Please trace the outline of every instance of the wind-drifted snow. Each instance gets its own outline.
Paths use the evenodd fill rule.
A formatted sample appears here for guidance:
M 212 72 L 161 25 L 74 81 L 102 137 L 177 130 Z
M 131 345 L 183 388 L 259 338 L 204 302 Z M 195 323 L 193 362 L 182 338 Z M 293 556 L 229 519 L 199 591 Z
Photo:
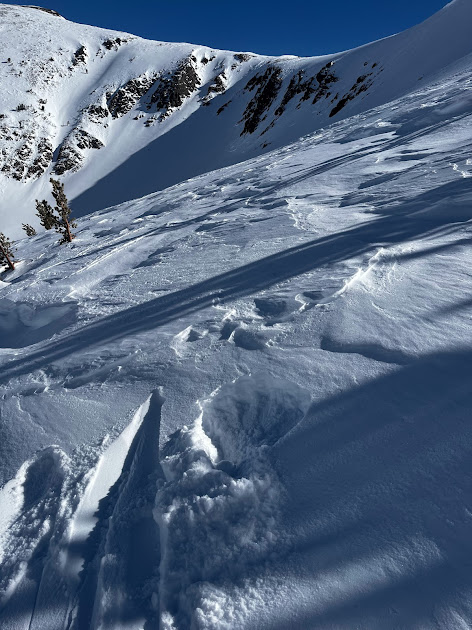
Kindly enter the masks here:
M 470 242 L 472 233 L 471 62 L 470 54 L 395 100 L 323 127 L 268 154 L 191 179 L 151 195 L 82 217 L 73 244 L 58 247 L 56 235 L 45 232 L 18 242 L 16 271 L 2 274 L 0 292 L 0 628 L 7 630 L 177 630 L 411 628 L 458 630 L 472 626 L 470 462 L 472 444 L 470 367 L 472 363 Z M 449 20 L 447 9 L 431 20 Z

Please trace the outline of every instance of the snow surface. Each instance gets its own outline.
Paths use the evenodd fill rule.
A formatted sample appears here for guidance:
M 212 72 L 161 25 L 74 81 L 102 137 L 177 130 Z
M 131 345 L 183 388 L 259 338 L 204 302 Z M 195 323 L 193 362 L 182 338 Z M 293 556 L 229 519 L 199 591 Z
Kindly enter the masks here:
M 0 292 L 0 628 L 7 630 L 187 630 L 384 629 L 461 630 L 472 627 L 471 379 L 472 97 L 472 57 L 469 53 L 398 98 L 323 127 L 272 152 L 197 177 L 133 201 L 81 217 L 73 244 L 59 247 L 56 235 L 45 232 L 18 242 L 16 272 L 3 273 Z M 432 20 L 452 28 L 446 9 Z M 458 0 L 448 8 L 471 6 Z

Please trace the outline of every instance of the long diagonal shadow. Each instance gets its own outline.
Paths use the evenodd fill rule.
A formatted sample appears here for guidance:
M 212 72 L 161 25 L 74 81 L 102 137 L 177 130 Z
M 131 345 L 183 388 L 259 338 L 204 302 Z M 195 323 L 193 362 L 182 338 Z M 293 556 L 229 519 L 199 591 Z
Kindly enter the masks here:
M 14 360 L 4 366 L 0 378 L 0 384 L 5 383 L 12 377 L 38 369 L 49 363 L 84 349 L 114 341 L 160 327 L 172 321 L 203 309 L 215 303 L 223 303 L 252 294 L 325 265 L 341 262 L 370 251 L 376 246 L 395 244 L 416 238 L 449 232 L 460 228 L 462 222 L 471 218 L 466 213 L 459 222 L 454 214 L 441 213 L 439 217 L 415 219 L 414 213 L 431 203 L 443 200 L 462 203 L 464 196 L 472 191 L 468 180 L 461 179 L 427 192 L 404 204 L 384 210 L 384 216 L 329 236 L 303 243 L 205 280 L 183 289 L 105 317 L 94 323 L 89 324 L 25 357 Z

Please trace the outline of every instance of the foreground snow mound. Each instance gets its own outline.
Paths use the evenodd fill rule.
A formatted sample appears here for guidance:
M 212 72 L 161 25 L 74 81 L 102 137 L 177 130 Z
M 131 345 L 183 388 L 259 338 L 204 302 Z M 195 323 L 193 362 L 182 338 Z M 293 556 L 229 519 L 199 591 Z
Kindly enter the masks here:
M 2 273 L 0 291 L 0 627 L 4 630 L 139 630 L 157 627 L 176 630 L 394 629 L 411 628 L 458 630 L 472 626 L 470 459 L 472 450 L 470 364 L 472 185 L 470 84 L 472 59 L 470 55 L 397 100 L 334 123 L 269 154 L 197 177 L 146 197 L 82 217 L 73 244 L 58 246 L 56 236 L 45 232 L 19 242 L 17 270 Z
M 171 435 L 162 450 L 162 466 L 167 480 L 158 491 L 155 513 L 166 551 L 161 563 L 160 599 L 165 627 L 233 627 L 243 621 L 238 610 L 222 609 L 220 602 L 227 601 L 226 592 L 234 584 L 264 566 L 267 558 L 285 543 L 278 524 L 282 489 L 268 457 L 269 448 L 302 418 L 310 400 L 308 394 L 290 382 L 261 375 L 244 377 L 215 391 L 202 405 L 202 413 L 192 428 L 181 429 Z
M 428 82 L 439 72 L 471 52 L 469 25 L 472 20 L 470 0 L 454 0 L 435 16 L 404 33 L 346 52 L 315 58 L 275 57 L 215 50 L 204 46 L 147 41 L 131 35 L 72 23 L 52 12 L 14 5 L 0 5 L 0 27 L 4 57 L 0 66 L 0 185 L 4 193 L 0 208 L 2 229 L 18 237 L 23 221 L 37 225 L 34 200 L 49 196 L 49 176 L 63 178 L 78 215 L 148 194 L 196 175 L 266 153 L 336 121 L 388 102 Z

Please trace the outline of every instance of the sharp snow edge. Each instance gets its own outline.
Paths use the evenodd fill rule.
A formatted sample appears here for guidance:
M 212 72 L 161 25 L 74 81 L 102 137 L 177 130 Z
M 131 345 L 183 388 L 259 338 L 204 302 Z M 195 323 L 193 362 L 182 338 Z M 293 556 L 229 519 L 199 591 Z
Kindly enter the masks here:
M 67 628 L 81 630 L 96 628 L 137 628 L 161 622 L 162 628 L 208 627 L 237 624 L 238 611 L 225 595 L 225 587 L 251 574 L 251 566 L 259 568 L 274 549 L 280 554 L 284 542 L 276 526 L 282 490 L 269 458 L 271 447 L 303 418 L 311 400 L 308 394 L 290 382 L 261 375 L 243 378 L 214 392 L 201 406 L 201 414 L 193 423 L 170 436 L 160 451 L 159 438 L 162 394 L 156 391 L 137 411 L 128 427 L 113 441 L 103 440 L 95 461 L 83 460 L 83 453 L 77 453 L 73 462 L 57 447 L 48 447 L 22 466 L 16 477 L 1 490 L 0 500 L 5 507 L 0 524 L 2 568 L 0 585 L 2 628 Z M 11 622 L 10 610 L 20 611 Z

